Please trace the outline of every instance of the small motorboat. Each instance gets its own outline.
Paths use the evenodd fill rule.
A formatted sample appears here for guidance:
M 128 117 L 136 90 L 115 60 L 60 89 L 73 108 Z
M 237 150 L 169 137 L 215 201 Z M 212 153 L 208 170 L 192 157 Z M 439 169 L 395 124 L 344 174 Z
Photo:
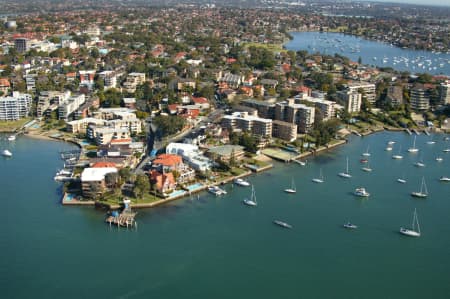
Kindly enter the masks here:
M 450 177 L 445 176 L 441 176 L 439 180 L 442 182 L 450 182 Z
M 243 186 L 250 186 L 250 183 L 247 181 L 243 179 L 239 178 L 238 178 L 234 180 L 234 182 L 236 185 Z
M 16 136 L 15 135 L 11 135 L 7 137 L 8 142 L 9 141 L 13 141 L 16 140 Z
M 282 227 L 285 228 L 291 229 L 292 227 L 293 226 L 287 223 L 279 220 L 274 220 L 273 223 Z
M 348 222 L 344 224 L 343 227 L 349 229 L 355 229 L 359 227 L 349 222 Z
M 367 192 L 365 188 L 361 187 L 357 188 L 356 188 L 354 192 L 354 195 L 361 197 L 366 197 L 370 196 L 370 193 Z
M 3 150 L 2 155 L 6 157 L 12 157 L 12 153 L 8 150 Z

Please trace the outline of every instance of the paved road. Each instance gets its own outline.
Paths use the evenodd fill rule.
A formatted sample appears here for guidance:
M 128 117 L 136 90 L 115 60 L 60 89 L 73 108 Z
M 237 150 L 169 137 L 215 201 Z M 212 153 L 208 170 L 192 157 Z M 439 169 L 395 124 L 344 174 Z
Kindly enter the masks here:
M 209 114 L 205 119 L 199 122 L 191 128 L 176 135 L 172 136 L 168 138 L 164 138 L 161 140 L 156 140 L 151 144 L 147 145 L 149 149 L 154 149 L 159 150 L 166 144 L 173 142 L 181 141 L 184 137 L 198 129 L 203 126 L 207 125 L 216 121 L 220 119 L 224 112 L 224 109 L 216 109 Z M 145 173 L 144 169 L 147 164 L 151 161 L 151 157 L 147 155 L 138 165 L 132 172 L 136 174 L 141 174 Z M 146 123 L 146 130 L 148 133 L 149 139 L 151 139 L 150 134 L 149 124 Z

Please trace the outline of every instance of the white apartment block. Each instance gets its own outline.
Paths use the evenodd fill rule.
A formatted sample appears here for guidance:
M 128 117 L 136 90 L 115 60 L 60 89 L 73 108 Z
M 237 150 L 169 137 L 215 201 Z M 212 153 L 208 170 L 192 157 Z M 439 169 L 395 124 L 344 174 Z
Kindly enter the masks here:
M 225 115 L 222 119 L 222 126 L 231 129 L 240 129 L 244 131 L 250 132 L 256 135 L 267 137 L 272 137 L 272 120 L 268 119 L 260 118 L 255 116 L 251 116 L 246 112 L 235 112 L 231 115 Z
M 58 91 L 42 91 L 38 97 L 37 106 L 37 117 L 42 117 L 48 113 L 49 111 L 53 111 L 57 109 L 58 109 L 59 104 L 64 102 L 68 100 L 71 96 L 71 92 L 69 91 L 62 92 Z
M 347 86 L 347 90 L 353 93 L 355 92 L 359 92 L 361 88 L 364 92 L 364 97 L 368 100 L 370 104 L 374 105 L 375 104 L 376 96 L 376 89 L 375 84 L 366 82 L 352 82 L 354 83 L 349 83 Z
M 361 108 L 362 100 L 362 94 L 357 92 L 345 91 L 341 91 L 337 93 L 337 94 L 343 103 L 346 111 L 350 113 L 356 113 L 360 112 Z
M 134 93 L 136 91 L 136 87 L 144 83 L 146 79 L 145 73 L 129 73 L 124 83 L 123 84 L 126 91 L 130 93 Z
M 58 107 L 58 118 L 67 121 L 70 115 L 78 109 L 81 105 L 85 103 L 86 99 L 84 94 L 82 94 L 78 95 L 72 96 L 60 103 Z
M 211 160 L 205 156 L 203 154 L 196 145 L 181 143 L 170 143 L 166 148 L 166 154 L 173 154 L 180 155 L 187 164 L 192 168 L 198 171 L 206 171 L 211 169 L 213 164 Z
M 439 87 L 440 100 L 440 104 L 445 105 L 449 105 L 450 103 L 450 81 L 446 81 L 446 82 L 441 83 Z
M 0 97 L 0 120 L 10 121 L 11 120 L 17 120 L 22 118 L 28 116 L 31 108 L 31 104 L 32 100 L 31 95 L 17 92 L 13 92 L 13 96 Z
M 412 88 L 410 94 L 410 99 L 411 109 L 418 111 L 425 111 L 429 109 L 430 107 L 430 98 L 428 92 L 425 88 L 419 86 L 415 86 L 417 87 Z
M 331 101 L 320 98 L 310 97 L 305 97 L 303 100 L 307 102 L 313 103 L 316 109 L 316 111 L 315 115 L 317 120 L 320 121 L 325 121 L 335 117 L 336 115 L 336 102 Z
M 104 71 L 99 73 L 99 77 L 104 80 L 104 89 L 117 88 L 117 76 L 115 72 L 116 71 Z

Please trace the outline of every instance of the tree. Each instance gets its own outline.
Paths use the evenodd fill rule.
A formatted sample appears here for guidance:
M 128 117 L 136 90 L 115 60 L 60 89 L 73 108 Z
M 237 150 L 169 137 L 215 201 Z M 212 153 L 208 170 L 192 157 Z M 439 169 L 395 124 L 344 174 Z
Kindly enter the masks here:
M 152 122 L 158 127 L 158 131 L 162 136 L 166 136 L 174 134 L 182 130 L 186 123 L 186 121 L 184 118 L 177 116 L 167 116 L 161 115 L 153 118 Z
M 105 183 L 108 188 L 115 188 L 117 184 L 119 176 L 120 175 L 116 172 L 110 172 L 112 173 L 107 173 L 105 176 Z
M 123 168 L 119 170 L 119 175 L 122 180 L 123 181 L 127 181 L 129 180 L 131 176 L 131 172 L 129 168 Z
M 150 183 L 148 177 L 145 175 L 140 174 L 138 175 L 137 176 L 134 185 L 133 191 L 137 197 L 142 198 L 143 195 L 150 190 Z

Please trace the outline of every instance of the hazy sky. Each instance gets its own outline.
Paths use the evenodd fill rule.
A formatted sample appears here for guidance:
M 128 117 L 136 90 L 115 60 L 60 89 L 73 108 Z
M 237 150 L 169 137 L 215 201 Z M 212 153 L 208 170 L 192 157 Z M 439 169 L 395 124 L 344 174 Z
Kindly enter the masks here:
M 374 1 L 379 2 L 383 2 L 402 3 L 419 4 L 426 5 L 435 5 L 446 6 L 450 6 L 450 0 L 374 0 Z M 362 0 L 365 1 L 370 1 L 368 0 Z

